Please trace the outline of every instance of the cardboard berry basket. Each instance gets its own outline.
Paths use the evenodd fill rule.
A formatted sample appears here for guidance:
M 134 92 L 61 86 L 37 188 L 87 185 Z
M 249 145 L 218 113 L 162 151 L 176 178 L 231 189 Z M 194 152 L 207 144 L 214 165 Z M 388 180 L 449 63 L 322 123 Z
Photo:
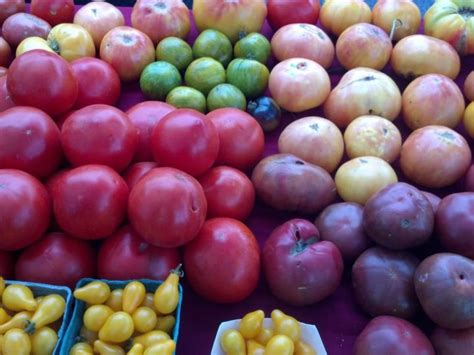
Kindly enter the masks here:
M 61 346 L 60 355 L 69 355 L 71 348 L 77 341 L 83 322 L 83 316 L 86 309 L 86 303 L 75 299 L 75 306 L 66 332 Z M 108 284 L 111 290 L 119 288 L 124 288 L 130 281 L 140 281 L 144 285 L 147 292 L 154 292 L 163 282 L 161 281 L 145 279 L 133 280 L 108 280 L 100 279 L 84 278 L 77 283 L 76 288 L 79 288 L 93 281 L 102 281 Z M 182 304 L 183 298 L 183 289 L 181 285 L 179 285 L 179 298 L 177 307 L 175 313 L 176 322 L 173 330 L 172 339 L 177 343 L 178 339 Z

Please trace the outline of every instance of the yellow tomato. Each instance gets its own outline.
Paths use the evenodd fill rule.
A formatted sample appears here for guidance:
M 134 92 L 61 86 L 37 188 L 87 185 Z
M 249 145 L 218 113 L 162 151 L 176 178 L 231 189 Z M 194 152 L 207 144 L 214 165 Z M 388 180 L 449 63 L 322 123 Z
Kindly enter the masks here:
M 5 309 L 0 307 L 0 325 L 5 323 L 11 319 L 11 317 L 5 310 Z
M 105 305 L 106 305 L 116 312 L 118 311 L 122 311 L 122 307 L 123 289 L 115 289 L 111 291 L 110 295 L 105 303 Z
M 53 352 L 58 340 L 58 336 L 54 330 L 48 327 L 42 327 L 35 332 L 32 336 L 30 336 L 32 351 L 32 355 L 51 355 Z
M 265 354 L 280 355 L 294 355 L 294 344 L 291 338 L 285 335 L 280 334 L 272 337 L 267 344 L 265 348 Z
M 88 329 L 84 326 L 82 326 L 80 331 L 80 335 L 81 339 L 82 339 L 90 344 L 93 344 L 94 341 L 98 339 L 98 332 L 94 332 Z
M 265 347 L 261 344 L 254 340 L 248 340 L 247 343 L 247 355 L 264 355 L 265 353 Z
M 4 334 L 2 341 L 2 349 L 3 355 L 30 355 L 31 351 L 31 342 L 29 337 L 24 330 L 17 329 L 11 329 Z
M 147 348 L 156 343 L 165 341 L 170 339 L 170 336 L 166 333 L 162 331 L 158 330 L 154 330 L 152 331 L 147 333 L 133 338 L 132 343 L 133 345 L 138 344 L 140 344 Z
M 99 281 L 93 281 L 82 287 L 74 291 L 74 297 L 89 304 L 95 305 L 96 304 L 102 304 L 109 298 L 110 294 L 110 288 L 105 282 Z
M 154 310 L 157 315 L 159 315 L 159 313 L 156 309 L 154 305 L 154 294 L 152 293 L 146 293 L 145 297 L 143 301 L 140 306 L 147 307 L 148 307 Z
M 311 346 L 304 342 L 300 340 L 300 341 L 295 342 L 295 350 L 294 355 L 317 355 L 315 349 L 314 350 Z
M 24 329 L 31 334 L 35 332 L 35 330 L 52 323 L 61 318 L 64 312 L 65 308 L 65 301 L 63 297 L 59 295 L 55 294 L 49 294 L 42 299 L 36 310 L 28 323 L 28 326 Z
M 176 346 L 175 342 L 172 340 L 164 340 L 166 341 L 156 343 L 145 349 L 144 355 L 173 355 L 175 350 Z
M 114 312 L 111 308 L 105 305 L 93 305 L 84 312 L 83 321 L 84 326 L 89 330 L 94 332 L 98 332 L 102 327 L 106 321 Z
M 3 277 L 1 275 L 0 277 L 0 298 L 3 294 L 3 292 L 5 288 L 5 281 Z
M 4 289 L 2 296 L 2 300 L 3 306 L 9 310 L 14 311 L 33 311 L 36 309 L 37 305 L 32 292 L 29 288 L 23 285 L 17 284 L 11 284 Z
M 143 301 L 145 299 L 146 291 L 145 286 L 141 282 L 137 281 L 132 281 L 126 285 L 123 291 L 122 303 L 122 307 L 123 311 L 128 312 L 126 313 L 132 314 Z
M 106 342 L 100 340 L 96 340 L 94 343 L 94 352 L 99 354 L 100 355 L 125 355 L 125 351 L 120 346 L 106 343 Z
M 23 329 L 31 318 L 33 314 L 32 312 L 24 311 L 23 311 L 14 315 L 10 320 L 5 323 L 0 325 L 0 334 L 4 334 L 11 329 L 18 328 L 19 328 Z
M 463 118 L 463 123 L 465 127 L 466 131 L 471 138 L 474 138 L 474 102 L 472 102 L 466 107 Z
M 256 310 L 258 311 L 251 312 L 245 315 L 241 320 L 239 324 L 239 330 L 242 335 L 245 339 L 251 339 L 256 337 L 260 332 L 262 328 L 263 320 L 265 316 L 264 312 L 261 310 Z
M 131 349 L 127 352 L 127 355 L 143 355 L 144 349 L 143 345 L 139 344 L 134 344 Z
M 179 290 L 178 286 L 179 282 L 179 278 L 183 275 L 181 268 L 182 264 L 179 264 L 177 268 L 171 271 L 166 280 L 159 286 L 155 292 L 154 297 L 154 303 L 156 310 L 162 314 L 169 314 L 175 311 L 178 304 L 179 298 Z
M 167 316 L 162 316 L 158 317 L 157 322 L 155 328 L 156 330 L 160 330 L 172 335 L 173 330 L 176 322 L 176 320 L 175 316 L 171 315 L 165 315 Z
M 220 339 L 220 343 L 223 351 L 228 354 L 237 355 L 246 355 L 246 346 L 245 341 L 241 333 L 234 329 L 229 329 L 223 333 Z
M 44 51 L 54 52 L 48 44 L 48 43 L 45 39 L 41 37 L 34 36 L 32 37 L 28 37 L 21 41 L 18 46 L 16 50 L 16 57 L 17 57 L 24 53 L 28 51 L 39 49 L 46 50 Z
M 288 337 L 293 341 L 298 341 L 301 336 L 301 327 L 298 321 L 294 318 L 285 314 L 281 311 L 277 309 L 272 311 L 271 316 L 274 325 L 275 333 L 279 335 L 284 335 Z
M 157 323 L 157 316 L 155 312 L 151 308 L 145 307 L 139 307 L 133 312 L 132 317 L 134 323 L 135 331 L 142 333 L 148 332 L 154 329 Z
M 255 338 L 256 341 L 263 345 L 266 345 L 270 339 L 274 336 L 274 330 L 271 328 L 262 328 L 262 330 L 260 332 Z
M 74 344 L 70 351 L 69 355 L 93 355 L 93 349 L 91 345 L 85 342 L 81 342 Z
M 371 21 L 372 15 L 370 7 L 362 0 L 326 0 L 320 10 L 320 20 L 326 30 L 338 36 L 347 28 L 357 23 L 370 23 Z
M 106 321 L 99 331 L 99 339 L 105 342 L 120 343 L 125 341 L 129 339 L 132 335 L 134 331 L 134 325 L 132 317 L 128 313 L 121 311 L 112 314 Z
M 84 57 L 95 57 L 95 46 L 91 35 L 81 26 L 77 24 L 63 23 L 53 27 L 49 33 L 47 39 L 48 45 L 57 53 L 68 61 L 72 61 Z

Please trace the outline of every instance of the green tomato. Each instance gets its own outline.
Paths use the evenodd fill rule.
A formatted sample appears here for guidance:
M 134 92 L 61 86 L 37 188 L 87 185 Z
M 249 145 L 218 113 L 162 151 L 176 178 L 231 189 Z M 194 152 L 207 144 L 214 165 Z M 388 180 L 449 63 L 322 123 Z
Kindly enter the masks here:
M 225 67 L 227 66 L 232 59 L 233 50 L 232 45 L 229 39 L 222 33 L 216 30 L 209 29 L 202 32 L 196 39 L 193 45 L 193 53 L 195 58 L 210 57 L 217 60 Z
M 239 58 L 253 59 L 258 61 L 263 64 L 267 63 L 269 57 L 271 53 L 271 45 L 266 37 L 259 33 L 251 33 L 241 39 L 235 44 L 234 49 L 234 57 Z
M 232 107 L 240 109 L 244 111 L 246 110 L 246 99 L 243 93 L 238 88 L 233 85 L 229 84 L 219 84 L 212 89 L 209 93 L 207 98 L 207 102 L 208 110 L 211 111 L 221 108 Z
M 173 89 L 182 84 L 182 79 L 181 75 L 176 67 L 169 63 L 164 61 L 158 61 L 148 64 L 141 74 L 139 83 L 141 90 L 146 97 L 156 100 L 164 100 L 167 94 Z
M 177 108 L 189 108 L 194 109 L 203 113 L 207 112 L 206 111 L 206 97 L 199 91 L 193 88 L 184 86 L 181 86 L 174 89 L 167 95 L 166 100 L 167 103 Z
M 186 84 L 200 91 L 205 95 L 207 95 L 211 89 L 217 85 L 226 82 L 226 73 L 224 68 L 221 63 L 214 59 L 209 57 L 205 57 L 194 60 L 187 68 L 185 74 L 185 80 Z
M 159 42 L 156 49 L 156 55 L 157 59 L 161 61 L 165 61 L 175 66 L 179 71 L 184 71 L 193 60 L 193 53 L 192 49 L 188 43 L 180 38 L 176 37 L 168 37 Z
M 236 58 L 229 65 L 226 72 L 227 82 L 239 88 L 247 98 L 255 98 L 263 94 L 268 84 L 269 72 L 268 68 L 261 63 L 255 60 Z

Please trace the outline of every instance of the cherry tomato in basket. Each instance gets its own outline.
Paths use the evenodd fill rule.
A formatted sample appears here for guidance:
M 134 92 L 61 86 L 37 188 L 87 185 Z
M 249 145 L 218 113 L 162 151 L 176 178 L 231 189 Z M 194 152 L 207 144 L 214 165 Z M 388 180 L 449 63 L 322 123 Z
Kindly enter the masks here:
M 31 0 L 31 5 L 30 10 L 32 14 L 41 18 L 45 20 L 53 26 L 62 23 L 69 23 L 73 21 L 74 11 L 74 0 Z

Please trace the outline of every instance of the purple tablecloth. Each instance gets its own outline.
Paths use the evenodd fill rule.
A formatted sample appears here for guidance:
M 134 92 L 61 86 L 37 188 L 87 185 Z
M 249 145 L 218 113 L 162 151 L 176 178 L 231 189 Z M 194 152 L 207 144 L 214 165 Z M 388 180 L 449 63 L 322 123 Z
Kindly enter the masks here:
M 363 313 L 356 304 L 351 290 L 350 271 L 351 266 L 347 264 L 342 284 L 334 294 L 322 302 L 311 306 L 303 307 L 290 307 L 279 301 L 271 295 L 262 275 L 258 286 L 251 296 L 242 302 L 230 305 L 221 305 L 208 302 L 196 295 L 184 279 L 184 300 L 177 354 L 194 355 L 209 355 L 214 337 L 220 323 L 224 321 L 243 317 L 245 313 L 258 309 L 263 309 L 268 316 L 273 309 L 278 308 L 304 322 L 317 325 L 328 354 L 352 355 L 352 347 L 355 339 L 371 318 Z M 269 234 L 275 227 L 291 218 L 297 216 L 274 211 L 258 202 L 247 223 L 262 246 Z M 276 131 L 265 136 L 265 155 L 277 153 L 277 140 L 282 129 L 295 118 L 313 115 L 323 116 L 322 110 L 318 109 L 296 115 L 285 113 L 281 127 Z M 136 83 L 124 86 L 122 94 L 118 107 L 124 110 L 145 99 Z M 463 69 L 457 81 L 461 86 L 468 72 L 474 68 L 474 57 L 463 58 Z M 413 322 L 429 333 L 433 326 L 421 313 Z M 442 196 L 449 192 L 463 188 L 461 182 L 448 190 L 432 191 Z M 395 79 L 402 91 L 408 82 L 396 78 L 388 68 L 385 72 Z M 423 255 L 437 249 L 436 245 L 428 245 L 417 253 Z M 405 138 L 408 132 L 400 118 L 396 122 Z M 273 33 L 266 23 L 262 32 L 270 38 Z M 121 8 L 129 25 L 130 13 L 130 8 Z M 333 87 L 339 80 L 342 75 L 330 75 Z M 194 27 L 188 39 L 192 43 L 196 36 L 196 31 Z M 313 220 L 315 216 L 299 216 Z M 472 139 L 467 139 L 471 144 L 472 149 Z M 400 180 L 404 180 L 403 176 L 399 175 Z M 395 168 L 400 171 L 395 162 Z

